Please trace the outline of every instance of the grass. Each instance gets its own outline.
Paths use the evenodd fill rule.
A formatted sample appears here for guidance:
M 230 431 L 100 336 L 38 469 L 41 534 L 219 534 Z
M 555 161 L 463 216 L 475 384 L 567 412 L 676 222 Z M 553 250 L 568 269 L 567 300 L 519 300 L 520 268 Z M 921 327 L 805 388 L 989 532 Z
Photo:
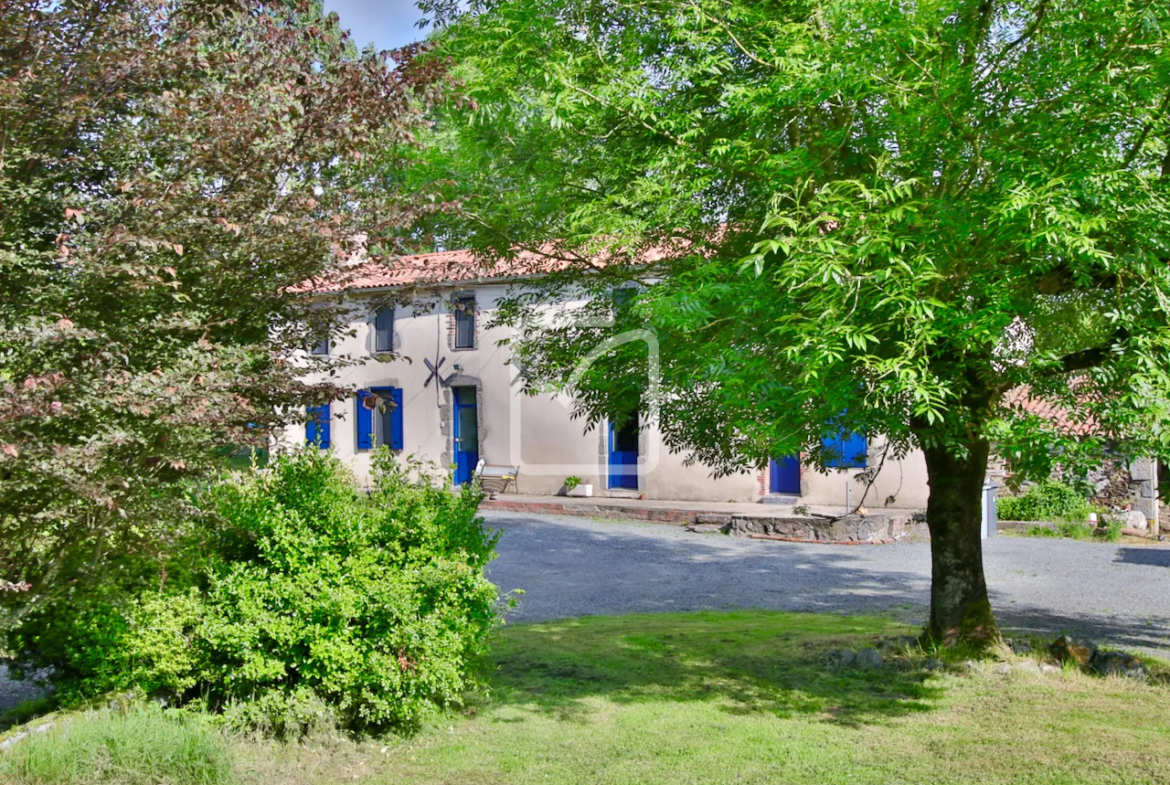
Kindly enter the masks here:
M 19 725 L 50 713 L 57 705 L 51 696 L 41 696 L 26 700 L 6 711 L 0 713 L 0 733 L 15 725 Z
M 751 612 L 598 618 L 509 628 L 496 652 L 493 701 L 471 709 L 467 719 L 394 751 L 386 772 L 375 782 L 450 783 L 888 783 L 1133 783 L 1170 781 L 1170 688 L 1069 674 L 1046 676 L 946 673 L 936 676 L 897 661 L 878 671 L 830 671 L 822 663 L 827 649 L 856 646 L 908 631 L 890 620 L 762 612 Z
M 603 617 L 505 627 L 497 640 L 488 677 L 491 690 L 422 734 L 404 741 L 323 739 L 301 745 L 220 736 L 209 737 L 231 753 L 232 780 L 184 779 L 177 774 L 127 780 L 6 779 L 0 753 L 0 782 L 188 783 L 232 781 L 241 785 L 336 785 L 340 782 L 491 785 L 543 783 L 861 783 L 1045 783 L 1158 783 L 1170 781 L 1170 691 L 1164 670 L 1149 684 L 1086 676 L 1077 672 L 998 675 L 992 663 L 969 672 L 959 662 L 941 672 L 924 671 L 918 658 L 893 657 L 878 671 L 828 669 L 824 654 L 832 648 L 856 648 L 909 631 L 903 624 L 880 618 L 750 611 Z M 57 738 L 73 748 L 101 746 L 70 741 L 74 725 Z M 178 742 L 160 734 L 158 741 L 174 748 Z M 180 732 L 210 732 L 191 725 Z M 137 756 L 153 755 L 139 743 Z M 208 752 L 200 760 L 221 760 Z
M 196 715 L 181 719 L 167 718 L 158 709 L 138 708 L 128 712 L 91 712 L 58 717 L 50 728 L 41 732 L 33 731 L 28 737 L 0 755 L 0 782 L 11 785 L 225 785 L 236 781 L 227 741 L 202 718 Z
M 1023 532 L 1024 536 L 1067 538 L 1085 541 L 1119 542 L 1122 538 L 1122 533 L 1124 526 L 1121 522 L 1108 520 L 1096 526 L 1091 526 L 1078 520 L 1074 521 L 1058 521 L 1051 526 L 1037 525 L 1028 526 Z

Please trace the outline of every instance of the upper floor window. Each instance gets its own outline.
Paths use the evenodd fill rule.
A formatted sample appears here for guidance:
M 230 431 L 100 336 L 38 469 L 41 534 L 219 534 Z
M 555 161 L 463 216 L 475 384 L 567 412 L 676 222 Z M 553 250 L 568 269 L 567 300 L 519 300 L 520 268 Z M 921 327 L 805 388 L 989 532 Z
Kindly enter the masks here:
M 456 297 L 453 303 L 453 308 L 455 316 L 455 348 L 465 349 L 474 348 L 475 344 L 475 308 L 476 304 L 474 295 Z
M 328 336 L 325 336 L 312 345 L 311 352 L 314 355 L 329 355 L 330 351 L 330 341 Z
M 392 306 L 383 306 L 376 309 L 374 315 L 375 339 L 375 352 L 392 352 L 393 346 L 394 310 Z
M 631 287 L 616 288 L 612 292 L 612 301 L 615 312 L 620 317 L 624 317 L 628 315 L 631 309 L 632 305 L 637 293 L 635 288 Z

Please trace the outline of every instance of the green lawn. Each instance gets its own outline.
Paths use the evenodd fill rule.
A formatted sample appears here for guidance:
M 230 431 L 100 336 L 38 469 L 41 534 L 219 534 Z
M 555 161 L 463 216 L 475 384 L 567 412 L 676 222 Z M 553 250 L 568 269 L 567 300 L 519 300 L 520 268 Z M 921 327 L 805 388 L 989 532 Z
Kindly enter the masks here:
M 449 783 L 519 785 L 530 783 L 1170 783 L 1170 689 L 1162 672 L 1150 685 L 1071 673 L 996 675 L 993 664 L 930 675 L 908 659 L 892 659 L 878 671 L 831 671 L 822 664 L 825 651 L 907 632 L 904 626 L 882 619 L 757 611 L 605 617 L 504 628 L 495 649 L 490 692 L 453 717 L 410 741 L 318 742 L 298 746 L 230 740 L 236 781 L 244 783 Z

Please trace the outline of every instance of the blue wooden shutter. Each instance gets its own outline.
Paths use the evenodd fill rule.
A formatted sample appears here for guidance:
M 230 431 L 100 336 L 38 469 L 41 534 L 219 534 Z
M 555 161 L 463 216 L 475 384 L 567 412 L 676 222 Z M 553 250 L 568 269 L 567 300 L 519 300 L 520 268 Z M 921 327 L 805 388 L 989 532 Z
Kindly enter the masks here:
M 391 388 L 390 395 L 393 405 L 392 411 L 388 411 L 385 415 L 390 417 L 390 430 L 389 447 L 393 450 L 400 450 L 404 449 L 403 396 L 403 390 L 399 388 Z
M 305 437 L 307 445 L 312 445 L 316 443 L 318 436 L 317 407 L 310 406 L 306 408 L 306 412 L 309 418 L 306 422 L 305 429 Z
M 824 449 L 831 454 L 825 465 L 830 468 L 866 468 L 867 444 L 864 434 L 841 434 L 833 437 L 828 437 L 823 440 Z
M 370 394 L 368 390 L 359 390 L 356 399 L 357 450 L 369 450 L 373 448 L 373 411 L 366 406 L 365 402 Z
M 330 404 L 307 407 L 306 411 L 310 418 L 306 423 L 306 442 L 310 445 L 317 445 L 324 449 L 330 448 Z
M 331 408 L 330 404 L 326 404 L 319 407 L 319 419 L 318 432 L 320 435 L 320 444 L 323 449 L 329 449 L 331 446 Z

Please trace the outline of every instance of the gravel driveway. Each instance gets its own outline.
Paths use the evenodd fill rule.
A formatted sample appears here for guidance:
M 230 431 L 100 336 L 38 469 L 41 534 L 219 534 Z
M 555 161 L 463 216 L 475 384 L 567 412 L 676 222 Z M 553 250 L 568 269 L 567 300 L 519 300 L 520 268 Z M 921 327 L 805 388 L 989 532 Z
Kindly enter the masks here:
M 503 590 L 524 589 L 519 606 L 508 617 L 513 621 L 535 621 L 583 615 L 746 608 L 889 614 L 918 625 L 924 621 L 929 606 L 930 560 L 928 543 L 906 543 L 878 546 L 810 545 L 691 533 L 674 526 L 501 512 L 484 515 L 489 525 L 503 529 L 498 558 L 489 567 L 490 578 Z M 1050 539 L 997 536 L 985 542 L 985 562 L 993 606 L 1004 628 L 1047 634 L 1075 633 L 1112 645 L 1170 657 L 1170 547 L 1149 547 Z
M 735 538 L 714 534 L 695 534 L 673 526 L 527 514 L 487 512 L 487 523 L 504 531 L 497 558 L 489 567 L 490 578 L 504 591 L 524 589 L 519 606 L 508 615 L 511 622 L 534 621 L 585 615 L 748 608 L 887 614 L 917 625 L 925 619 L 929 601 L 929 544 L 907 543 L 879 546 L 823 546 Z M 1170 547 L 1151 547 L 999 536 L 985 542 L 985 561 L 993 604 L 1003 627 L 1051 635 L 1074 632 L 1113 645 L 1170 657 Z M 0 711 L 35 693 L 31 685 L 7 681 L 0 664 Z

